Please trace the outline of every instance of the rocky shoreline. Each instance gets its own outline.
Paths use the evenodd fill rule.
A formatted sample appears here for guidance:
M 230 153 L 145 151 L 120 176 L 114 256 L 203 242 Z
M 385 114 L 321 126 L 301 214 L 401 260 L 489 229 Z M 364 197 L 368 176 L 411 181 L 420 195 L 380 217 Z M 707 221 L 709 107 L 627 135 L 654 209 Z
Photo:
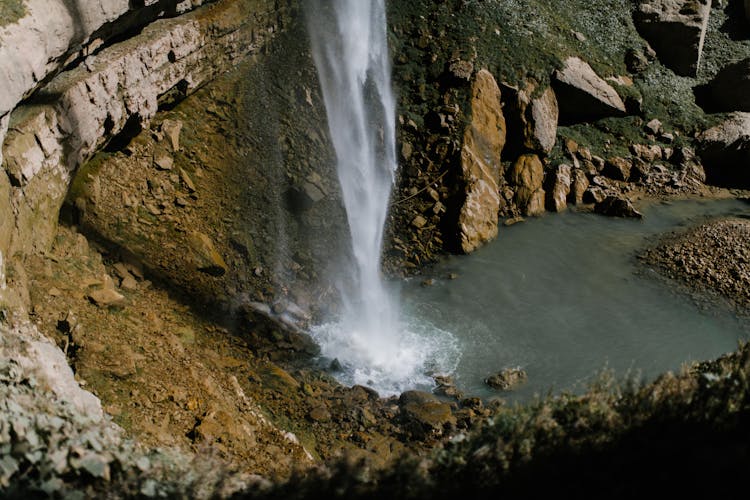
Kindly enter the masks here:
M 652 268 L 679 285 L 693 295 L 710 294 L 719 300 L 728 302 L 739 315 L 747 316 L 750 311 L 750 253 L 747 246 L 750 241 L 750 221 L 739 218 L 724 218 L 706 222 L 686 230 L 669 234 L 653 247 L 642 252 L 638 257 L 643 264 Z

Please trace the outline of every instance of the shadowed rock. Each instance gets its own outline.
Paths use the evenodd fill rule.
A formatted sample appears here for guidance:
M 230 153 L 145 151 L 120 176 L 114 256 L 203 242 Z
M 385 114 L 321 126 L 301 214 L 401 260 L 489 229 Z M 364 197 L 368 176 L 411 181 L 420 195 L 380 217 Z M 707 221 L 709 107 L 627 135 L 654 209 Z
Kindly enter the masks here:
M 562 69 L 554 71 L 553 78 L 554 86 L 560 112 L 560 121 L 566 123 L 583 122 L 613 116 L 621 116 L 626 114 L 626 107 L 621 98 L 611 85 L 597 75 L 588 63 L 576 57 L 571 57 L 566 60 Z
M 711 0 L 642 0 L 634 15 L 635 24 L 639 32 L 652 46 L 663 63 L 678 74 L 684 76 L 695 76 L 699 69 L 707 26 L 711 8 Z
M 711 105 L 714 106 L 716 111 L 739 111 L 750 112 L 750 57 L 724 67 L 708 85 Z

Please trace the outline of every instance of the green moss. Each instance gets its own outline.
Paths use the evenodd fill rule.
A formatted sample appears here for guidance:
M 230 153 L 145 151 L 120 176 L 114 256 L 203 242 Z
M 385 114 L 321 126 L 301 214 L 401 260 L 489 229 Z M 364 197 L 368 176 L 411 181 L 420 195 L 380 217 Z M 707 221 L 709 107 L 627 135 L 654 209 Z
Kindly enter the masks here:
M 25 15 L 26 11 L 23 0 L 0 0 L 0 26 L 8 25 L 17 21 Z

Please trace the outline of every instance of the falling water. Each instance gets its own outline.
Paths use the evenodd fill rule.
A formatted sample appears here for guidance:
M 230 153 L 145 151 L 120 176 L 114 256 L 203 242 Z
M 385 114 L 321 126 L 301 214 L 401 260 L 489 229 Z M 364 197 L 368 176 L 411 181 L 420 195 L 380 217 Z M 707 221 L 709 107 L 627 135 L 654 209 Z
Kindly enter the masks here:
M 431 335 L 429 340 L 401 323 L 395 301 L 383 282 L 380 271 L 383 230 L 396 167 L 395 136 L 395 102 L 390 83 L 390 68 L 384 0 L 307 0 L 305 4 L 312 49 L 325 102 L 330 134 L 336 153 L 338 174 L 350 231 L 354 268 L 349 273 L 349 283 L 342 286 L 343 316 L 339 322 L 321 326 L 313 331 L 325 355 L 339 360 L 347 370 L 348 382 L 375 385 L 383 392 L 395 392 L 409 385 L 424 382 L 426 365 L 434 360 L 441 336 Z

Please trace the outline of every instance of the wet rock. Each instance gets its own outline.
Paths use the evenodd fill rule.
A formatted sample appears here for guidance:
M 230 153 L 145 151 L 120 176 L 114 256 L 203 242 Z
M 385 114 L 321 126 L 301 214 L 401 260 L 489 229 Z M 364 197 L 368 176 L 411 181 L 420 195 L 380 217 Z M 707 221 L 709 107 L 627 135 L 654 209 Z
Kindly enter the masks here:
M 461 155 L 462 178 L 466 192 L 465 202 L 460 209 L 458 226 L 461 250 L 469 254 L 483 244 L 497 236 L 498 215 L 500 203 L 499 189 L 500 169 L 500 155 L 505 144 L 506 134 L 506 126 L 500 103 L 500 90 L 493 76 L 487 70 L 482 70 L 477 73 L 472 88 L 471 111 L 471 122 L 464 133 Z
M 621 157 L 614 157 L 608 159 L 605 163 L 602 174 L 611 179 L 623 181 L 627 181 L 630 177 L 630 173 L 632 166 L 632 161 Z
M 573 123 L 589 121 L 611 116 L 623 116 L 627 111 L 624 103 L 613 87 L 596 74 L 589 64 L 576 57 L 571 57 L 566 60 L 562 69 L 555 71 L 553 80 L 559 106 L 561 123 Z
M 583 170 L 576 169 L 572 173 L 571 187 L 569 197 L 570 202 L 576 205 L 580 205 L 584 200 L 584 194 L 589 187 L 589 180 L 586 174 Z
M 737 111 L 750 112 L 750 57 L 722 68 L 708 86 L 711 103 L 716 111 Z
M 737 187 L 745 187 L 750 186 L 750 127 L 750 113 L 733 113 L 723 122 L 701 133 L 697 139 L 698 146 L 697 150 L 705 169 L 706 181 L 710 184 Z
M 456 421 L 449 404 L 441 401 L 435 395 L 419 391 L 408 391 L 401 394 L 399 398 L 399 405 L 401 416 L 412 433 L 418 439 L 422 439 L 441 436 L 448 430 L 456 425 Z
M 560 164 L 549 177 L 547 188 L 547 207 L 549 211 L 560 212 L 567 208 L 567 200 L 571 190 L 571 167 L 566 164 Z
M 222 276 L 226 273 L 228 268 L 222 257 L 216 249 L 212 240 L 206 234 L 195 231 L 188 234 L 187 241 L 189 249 L 193 258 L 193 262 L 197 269 L 212 276 Z
M 632 218 L 642 218 L 642 214 L 635 209 L 630 200 L 614 196 L 607 196 L 604 200 L 597 202 L 594 208 L 595 212 L 606 216 Z
M 543 189 L 544 175 L 544 171 L 542 163 L 538 156 L 533 154 L 523 154 L 516 162 L 511 169 L 510 182 L 515 190 L 514 201 L 523 215 L 530 216 L 541 215 L 544 211 L 545 193 Z
M 161 129 L 171 149 L 171 151 L 176 152 L 180 150 L 180 134 L 183 127 L 183 121 L 167 119 L 162 122 Z
M 634 15 L 634 20 L 638 30 L 654 49 L 662 62 L 678 74 L 684 76 L 696 76 L 700 64 L 705 36 L 711 9 L 711 0 L 647 0 L 640 3 Z
M 506 368 L 497 373 L 492 375 L 485 380 L 485 382 L 488 386 L 498 390 L 506 391 L 510 391 L 515 389 L 519 386 L 523 384 L 528 380 L 528 376 L 525 370 L 520 367 L 513 367 L 511 368 Z

